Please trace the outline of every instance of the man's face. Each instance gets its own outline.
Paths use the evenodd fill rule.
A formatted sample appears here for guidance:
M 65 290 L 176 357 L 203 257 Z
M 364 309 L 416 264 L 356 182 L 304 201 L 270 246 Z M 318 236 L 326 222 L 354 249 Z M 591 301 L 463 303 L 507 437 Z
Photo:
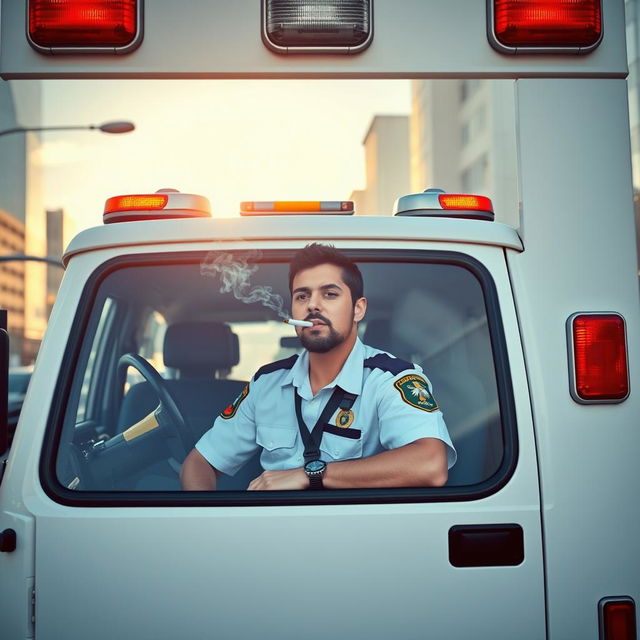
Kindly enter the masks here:
M 298 328 L 297 332 L 304 347 L 312 352 L 325 353 L 347 340 L 356 330 L 356 323 L 363 318 L 367 300 L 361 298 L 353 304 L 349 287 L 342 281 L 342 268 L 329 264 L 324 264 L 301 271 L 294 277 L 292 289 L 292 318 L 312 321 L 315 326 L 307 328 Z

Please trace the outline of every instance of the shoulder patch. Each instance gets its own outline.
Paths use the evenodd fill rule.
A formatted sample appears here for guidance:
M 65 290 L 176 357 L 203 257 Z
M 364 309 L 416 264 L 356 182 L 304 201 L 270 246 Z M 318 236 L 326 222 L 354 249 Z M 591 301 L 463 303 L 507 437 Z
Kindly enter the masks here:
M 247 383 L 240 394 L 238 396 L 233 403 L 229 405 L 220 413 L 220 417 L 224 419 L 229 419 L 233 417 L 236 413 L 241 403 L 245 399 L 249 392 L 249 384 Z
M 390 355 L 383 353 L 379 353 L 372 357 L 365 359 L 363 365 L 366 368 L 375 369 L 377 368 L 391 373 L 395 376 L 408 369 L 416 369 L 413 363 L 397 358 L 391 357 Z
M 439 408 L 435 400 L 429 390 L 428 385 L 425 379 L 419 375 L 413 374 L 409 374 L 395 381 L 394 385 L 400 393 L 402 400 L 406 403 L 419 409 L 429 412 L 433 412 Z
M 263 366 L 255 373 L 254 377 L 254 381 L 258 379 L 260 376 L 280 370 L 287 369 L 291 369 L 294 365 L 297 360 L 298 355 L 296 354 L 288 358 L 280 360 L 274 362 Z

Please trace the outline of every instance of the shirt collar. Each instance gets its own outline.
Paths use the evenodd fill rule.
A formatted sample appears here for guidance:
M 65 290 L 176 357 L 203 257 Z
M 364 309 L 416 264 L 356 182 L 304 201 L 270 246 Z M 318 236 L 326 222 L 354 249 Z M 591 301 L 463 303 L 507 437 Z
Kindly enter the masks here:
M 340 386 L 345 391 L 357 395 L 361 393 L 363 375 L 364 351 L 364 345 L 357 337 L 353 348 L 338 375 L 328 387 Z M 309 356 L 307 350 L 303 350 L 300 354 L 294 365 L 282 379 L 281 386 L 292 385 L 297 387 L 303 397 L 310 395 L 309 370 Z

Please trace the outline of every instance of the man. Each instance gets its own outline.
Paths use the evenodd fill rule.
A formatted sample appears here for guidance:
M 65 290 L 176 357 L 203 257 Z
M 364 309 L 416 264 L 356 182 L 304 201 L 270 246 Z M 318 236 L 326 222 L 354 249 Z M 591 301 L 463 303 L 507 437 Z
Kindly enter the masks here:
M 457 457 L 441 413 L 420 368 L 363 344 L 357 337 L 357 326 L 366 313 L 362 276 L 356 264 L 333 247 L 314 243 L 297 252 L 289 267 L 292 318 L 311 321 L 312 327 L 295 328 L 305 349 L 302 354 L 261 367 L 234 403 L 225 409 L 185 459 L 180 475 L 184 490 L 215 490 L 218 473 L 234 474 L 261 446 L 264 472 L 249 484 L 248 490 L 286 490 L 430 486 L 442 486 Z

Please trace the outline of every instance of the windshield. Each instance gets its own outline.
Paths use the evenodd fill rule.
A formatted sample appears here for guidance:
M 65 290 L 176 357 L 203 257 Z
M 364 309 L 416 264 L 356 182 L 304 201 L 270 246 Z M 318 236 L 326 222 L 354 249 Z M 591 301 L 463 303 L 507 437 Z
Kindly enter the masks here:
M 235 295 L 224 288 L 220 274 L 204 268 L 213 263 L 246 263 L 246 254 L 211 253 L 161 257 L 156 264 L 121 266 L 101 280 L 89 324 L 83 338 L 67 409 L 57 463 L 59 483 L 77 490 L 179 490 L 177 473 L 188 449 L 239 396 L 259 367 L 302 351 L 293 327 L 283 324 L 279 311 L 287 315 L 289 303 L 286 256 L 264 252 L 252 266 L 250 290 L 262 289 L 274 304 L 263 306 L 255 296 Z M 449 486 L 475 485 L 494 475 L 504 460 L 503 426 L 499 406 L 491 320 L 484 300 L 491 295 L 491 284 L 470 260 L 456 254 L 412 253 L 409 261 L 398 251 L 385 253 L 384 259 L 355 253 L 364 277 L 368 310 L 358 328 L 361 340 L 367 345 L 420 365 L 429 379 L 458 453 L 458 461 L 449 474 Z M 170 428 L 156 428 L 127 440 L 125 457 L 110 452 L 121 433 L 138 433 L 146 416 L 167 401 L 166 391 L 179 409 Z M 220 481 L 218 489 L 244 489 L 253 470 L 249 468 Z M 166 382 L 159 386 L 138 360 L 141 355 Z

